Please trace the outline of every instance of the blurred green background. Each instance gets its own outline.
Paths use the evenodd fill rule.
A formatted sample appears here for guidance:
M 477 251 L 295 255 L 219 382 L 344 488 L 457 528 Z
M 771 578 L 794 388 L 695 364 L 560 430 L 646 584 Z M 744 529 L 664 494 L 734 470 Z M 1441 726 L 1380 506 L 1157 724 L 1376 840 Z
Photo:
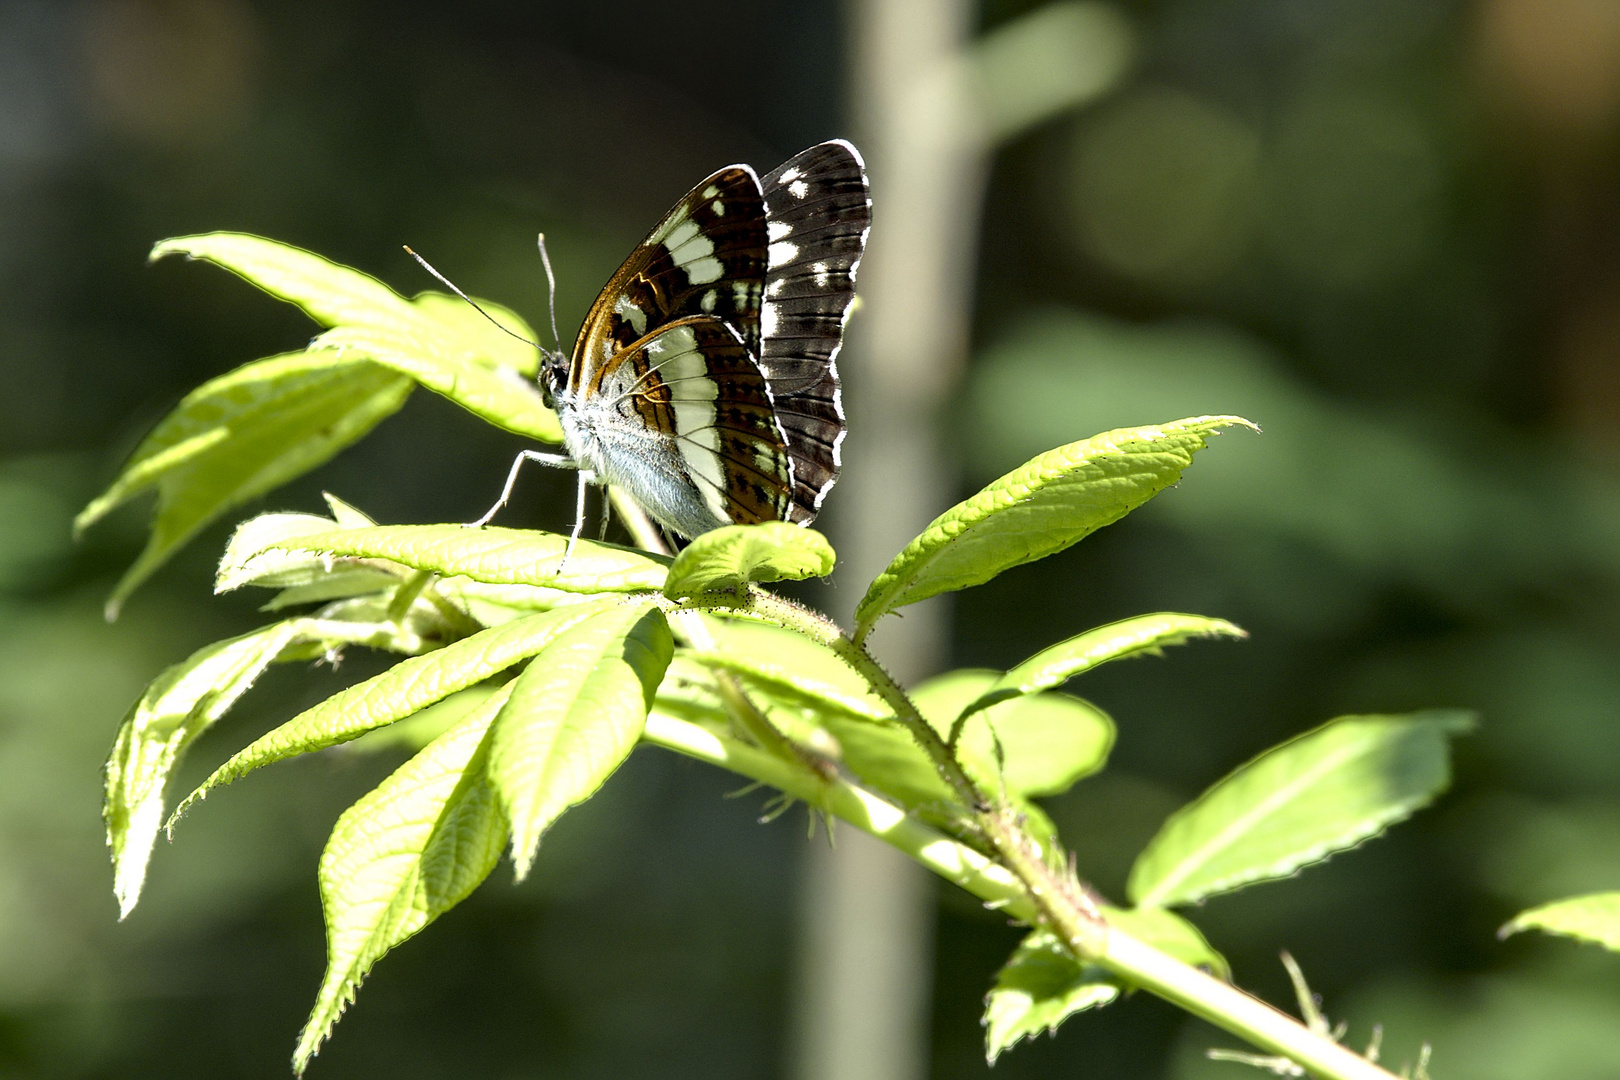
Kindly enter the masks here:
M 953 611 L 953 664 L 1007 666 L 1060 635 L 1145 610 L 1187 610 L 1237 620 L 1253 638 L 1101 670 L 1081 688 L 1121 725 L 1113 767 L 1050 806 L 1087 877 L 1118 898 L 1131 858 L 1169 811 L 1261 748 L 1337 714 L 1453 704 L 1480 709 L 1483 727 L 1459 745 L 1456 789 L 1430 812 L 1300 878 L 1221 897 L 1192 914 L 1252 990 L 1288 1000 L 1277 950 L 1290 949 L 1359 1046 L 1380 1021 L 1394 1062 L 1432 1040 L 1436 1078 L 1611 1078 L 1620 1074 L 1620 958 L 1541 937 L 1496 942 L 1493 929 L 1525 905 L 1620 884 L 1620 4 L 1604 0 L 1142 0 L 1118 7 L 1136 35 L 1135 65 L 1109 96 L 1021 136 L 996 156 L 984 204 L 969 371 L 948 421 L 966 492 L 1033 453 L 1108 427 L 1235 411 L 1267 431 L 1221 437 L 1174 492 L 1066 554 L 961 596 Z M 200 644 L 260 623 L 251 597 L 208 595 L 224 526 L 200 538 L 107 626 L 99 605 L 144 538 L 142 513 L 126 513 L 75 546 L 67 524 L 154 420 L 203 379 L 312 336 L 302 317 L 211 267 L 142 263 L 153 240 L 212 228 L 262 232 L 370 271 L 409 294 L 429 284 L 398 247 L 408 241 L 465 288 L 545 319 L 534 232 L 549 234 L 565 339 L 618 260 L 691 181 L 734 159 L 768 168 L 805 144 L 846 133 L 850 12 L 834 2 L 579 4 L 0 0 L 0 935 L 0 1077 L 280 1077 L 324 963 L 313 866 L 329 823 L 398 759 L 336 752 L 277 767 L 208 800 L 158 853 L 141 908 L 117 925 L 99 820 L 99 768 L 119 718 L 147 679 Z M 759 796 L 724 801 L 735 780 L 670 756 L 646 752 L 553 832 L 524 887 L 499 872 L 472 900 L 382 963 L 311 1072 L 314 1077 L 756 1077 L 788 1074 L 803 813 L 758 826 Z M 262 505 L 314 511 L 325 487 L 388 523 L 472 519 L 487 506 L 518 443 L 425 392 L 364 442 Z M 997 1077 L 1255 1076 L 1200 1057 L 1230 1039 L 1140 996 L 1003 1057 Z M 989 978 L 1018 937 L 1002 920 L 941 886 L 931 1024 L 933 1077 L 985 1076 L 977 1013 Z M 192 757 L 182 783 L 298 708 L 377 667 L 357 654 L 338 668 L 276 670 Z M 534 474 L 508 521 L 554 527 L 571 516 L 571 478 Z M 1040 5 L 988 0 L 978 17 L 991 30 Z

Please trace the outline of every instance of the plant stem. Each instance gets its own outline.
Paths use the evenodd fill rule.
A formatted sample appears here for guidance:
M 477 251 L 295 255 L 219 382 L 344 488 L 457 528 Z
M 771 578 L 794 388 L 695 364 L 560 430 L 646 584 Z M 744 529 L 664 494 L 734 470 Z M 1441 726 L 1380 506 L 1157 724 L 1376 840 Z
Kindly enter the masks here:
M 1041 917 L 1024 881 L 998 862 L 918 821 L 901 808 L 841 778 L 819 778 L 759 748 L 656 711 L 648 718 L 643 740 L 772 786 L 829 812 L 898 849 L 926 868 L 1021 922 L 1033 924 Z M 1244 991 L 1178 960 L 1114 928 L 1105 927 L 1098 951 L 1089 958 L 1132 986 L 1144 989 L 1264 1050 L 1287 1057 L 1325 1080 L 1396 1080 L 1395 1076 Z
M 919 822 L 897 806 L 806 761 L 802 752 L 759 715 L 758 719 L 792 750 L 786 755 L 766 737 L 758 748 L 654 711 L 648 719 L 643 739 L 770 785 L 839 817 L 892 845 L 932 871 L 1027 924 L 1048 926 L 1076 957 L 1105 967 L 1128 985 L 1144 989 L 1266 1051 L 1286 1057 L 1325 1080 L 1396 1080 L 1394 1075 L 1261 1000 L 1108 925 L 1085 888 L 1070 875 L 1053 870 L 1014 812 L 985 798 L 939 732 L 923 718 L 907 694 L 864 648 L 824 615 L 754 587 L 748 605 L 735 613 L 761 618 L 796 631 L 836 651 L 877 692 L 928 755 L 943 778 L 972 812 L 972 821 L 998 856 L 995 861 Z M 614 490 L 611 497 L 638 545 L 665 554 L 668 549 L 640 508 Z M 747 718 L 757 711 L 729 673 L 717 672 L 729 710 L 757 740 Z M 695 647 L 713 649 L 712 638 L 696 610 L 673 613 Z M 725 692 L 728 680 L 738 702 Z
M 1068 874 L 1055 871 L 1009 807 L 990 805 L 958 763 L 951 749 L 879 663 L 827 618 L 756 588 L 752 608 L 757 615 L 798 631 L 836 650 L 888 704 L 933 761 L 942 776 L 973 810 L 973 820 L 1004 868 L 1015 876 L 1024 889 L 1023 903 L 1038 912 L 1037 920 L 1058 935 L 1077 958 L 1099 964 L 1134 986 L 1141 987 L 1266 1050 L 1287 1057 L 1317 1075 L 1334 1080 L 1393 1080 L 1392 1074 L 1264 1002 L 1107 925 L 1086 888 Z M 895 844 L 888 833 L 873 833 Z

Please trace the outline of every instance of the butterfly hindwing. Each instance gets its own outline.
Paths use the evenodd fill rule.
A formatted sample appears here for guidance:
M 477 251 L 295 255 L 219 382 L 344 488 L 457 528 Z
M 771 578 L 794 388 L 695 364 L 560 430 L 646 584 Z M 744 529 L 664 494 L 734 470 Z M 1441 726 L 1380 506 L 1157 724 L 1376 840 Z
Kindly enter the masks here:
M 755 348 L 767 258 L 767 236 L 762 193 L 756 175 L 745 165 L 721 169 L 691 190 L 668 213 L 619 268 L 590 309 L 575 345 L 568 389 L 578 393 L 613 356 L 675 320 L 688 316 L 711 315 L 737 327 L 747 344 Z
M 762 181 L 769 245 L 760 327 L 759 365 L 773 394 L 794 467 L 795 493 L 786 520 L 805 523 L 814 518 L 838 474 L 845 423 L 835 362 L 853 299 L 855 278 L 869 232 L 871 204 L 863 163 L 853 146 L 840 140 L 810 147 L 765 176 Z
M 625 397 L 646 429 L 664 433 L 679 464 L 717 523 L 753 523 L 783 519 L 791 501 L 792 475 L 787 449 L 766 383 L 743 341 L 730 325 L 710 315 L 678 319 L 615 358 L 614 368 L 629 368 L 636 389 Z M 625 382 L 627 374 L 610 375 L 605 382 Z

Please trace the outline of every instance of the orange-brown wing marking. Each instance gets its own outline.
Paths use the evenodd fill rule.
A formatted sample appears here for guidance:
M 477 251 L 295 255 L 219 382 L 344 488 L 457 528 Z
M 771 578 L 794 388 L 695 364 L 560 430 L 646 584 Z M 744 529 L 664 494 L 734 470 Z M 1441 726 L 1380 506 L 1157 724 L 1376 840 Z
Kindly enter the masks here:
M 730 325 L 747 349 L 758 350 L 760 312 L 767 261 L 767 235 L 763 197 L 757 177 L 747 166 L 731 166 L 708 177 L 680 200 L 615 273 L 592 306 L 575 343 L 569 381 L 570 392 L 591 394 L 600 390 L 602 371 L 615 356 L 681 318 L 709 315 Z

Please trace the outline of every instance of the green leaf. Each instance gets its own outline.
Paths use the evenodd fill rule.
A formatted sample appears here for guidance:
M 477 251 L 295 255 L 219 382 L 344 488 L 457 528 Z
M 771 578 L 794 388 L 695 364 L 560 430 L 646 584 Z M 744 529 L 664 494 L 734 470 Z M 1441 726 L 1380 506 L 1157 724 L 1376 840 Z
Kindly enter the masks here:
M 438 738 L 351 807 L 337 820 L 319 863 L 319 883 L 327 931 L 328 965 L 311 1015 L 303 1029 L 293 1058 L 295 1072 L 300 1076 L 376 961 L 464 899 L 486 878 L 500 858 L 508 829 L 485 769 L 489 728 L 512 688 L 510 683 Z
M 108 603 L 109 616 L 115 615 L 123 600 L 179 547 L 221 514 L 325 462 L 401 407 L 413 387 L 409 380 L 367 362 L 336 360 L 330 353 L 299 353 L 270 358 L 243 366 L 194 390 L 143 442 L 112 486 L 79 514 L 74 526 L 78 533 L 121 504 L 156 487 L 158 503 L 147 548 L 121 579 Z
M 210 261 L 236 274 L 271 295 L 299 306 L 312 320 L 324 326 L 367 325 L 405 330 L 429 328 L 433 323 L 396 292 L 373 277 L 297 247 L 246 233 L 215 232 L 171 238 L 155 245 L 149 258 L 154 261 L 172 254 Z
M 262 514 L 241 523 L 228 541 L 216 572 L 215 593 L 220 594 L 251 584 L 269 588 L 283 588 L 314 583 L 333 572 L 331 560 L 302 550 L 287 550 L 274 547 L 278 542 L 328 533 L 344 527 L 332 519 L 312 514 L 282 512 Z M 398 581 L 398 576 L 384 573 L 390 584 Z
M 770 522 L 754 525 L 736 525 L 717 528 L 696 538 L 674 559 L 663 591 L 672 601 L 709 592 L 738 591 L 750 582 L 769 582 L 829 576 L 836 562 L 834 550 L 823 535 L 811 529 L 781 522 Z
M 503 333 L 460 297 L 429 291 L 417 295 L 410 301 L 421 314 L 441 324 L 446 338 L 466 350 L 473 359 L 490 367 L 508 369 L 532 380 L 539 374 L 540 352 L 532 343 L 536 335 L 525 321 L 510 309 L 487 299 L 474 297 L 480 308 L 512 333 Z
M 866 720 L 879 721 L 892 720 L 892 711 L 870 690 L 865 681 L 830 648 L 792 631 L 752 620 L 707 618 L 706 622 L 716 647 L 711 651 L 689 651 L 686 655 L 698 662 L 743 676 L 751 683 L 766 686 L 778 694 L 795 697 L 812 706 L 841 711 Z
M 965 769 L 982 785 L 1020 798 L 1060 794 L 1081 778 L 1102 769 L 1115 737 L 1115 725 L 1105 712 L 1082 699 L 1051 691 L 1014 698 L 981 711 L 964 729 L 957 748 Z M 924 717 L 943 735 L 948 735 L 954 720 L 968 704 L 980 699 L 1001 677 L 993 671 L 959 670 L 930 679 L 915 690 L 911 697 Z
M 1005 735 L 1002 740 L 1003 761 L 998 764 L 994 742 L 983 722 L 971 726 L 958 751 L 965 770 L 985 791 L 1004 793 L 1026 818 L 1027 827 L 1051 853 L 1060 849 L 1054 826 L 1030 797 L 1064 790 L 1080 777 L 1101 767 L 1113 738 L 1113 724 L 1106 715 L 1089 704 L 1062 694 L 1045 692 L 995 706 L 989 715 Z M 866 786 L 883 794 L 937 826 L 953 829 L 964 811 L 955 794 L 908 731 L 892 720 L 878 723 L 823 709 L 807 722 L 834 736 L 843 765 Z M 975 699 L 999 674 L 991 671 L 957 671 L 924 682 L 911 696 L 927 721 L 944 735 L 965 702 Z M 767 684 L 763 689 L 767 697 L 780 692 Z
M 987 997 L 984 1017 L 987 1059 L 992 1065 L 1000 1054 L 1025 1038 L 1032 1038 L 1044 1031 L 1053 1034 L 1061 1022 L 1077 1012 L 1108 1004 L 1129 988 L 1100 966 L 1080 962 L 1049 931 L 1037 930 L 1028 935 L 998 974 L 995 984 Z M 1210 946 L 1195 926 L 1164 910 L 1133 911 L 1104 907 L 1104 916 L 1111 925 L 1189 964 L 1207 967 L 1226 978 L 1229 970 L 1223 957 Z
M 292 646 L 310 639 L 308 619 L 282 622 L 199 650 L 184 661 L 168 668 L 148 686 L 122 723 L 106 766 L 104 816 L 115 876 L 114 891 L 120 907 L 120 918 L 126 917 L 138 902 L 153 845 L 163 820 L 164 790 L 168 779 L 188 747 L 231 708 L 266 668 Z
M 962 712 L 964 716 L 1014 697 L 1054 688 L 1072 678 L 1109 661 L 1147 654 L 1159 655 L 1164 646 L 1180 644 L 1197 637 L 1246 637 L 1244 630 L 1225 620 L 1174 613 L 1159 613 L 1131 618 L 1090 630 L 1049 647 L 1010 670 Z
M 856 611 L 856 640 L 862 640 L 882 614 L 935 595 L 980 584 L 1013 567 L 1054 554 L 1125 515 L 1175 481 L 1212 434 L 1232 424 L 1255 425 L 1235 416 L 1196 417 L 1158 426 L 1118 429 L 1044 453 L 941 515 L 874 580 Z
M 312 349 L 331 349 L 344 356 L 360 356 L 408 376 L 425 387 L 453 401 L 496 426 L 543 442 L 561 443 L 562 430 L 554 412 L 546 407 L 536 384 L 510 368 L 489 366 L 454 343 L 408 328 L 343 325 L 323 333 L 311 344 Z
M 426 655 L 408 658 L 381 674 L 335 694 L 263 736 L 225 762 L 178 806 L 174 819 L 209 792 L 265 765 L 341 743 L 411 715 L 453 693 L 497 674 L 539 652 L 558 635 L 618 602 L 595 601 L 534 615 L 477 633 Z
M 1600 945 L 1612 951 L 1620 952 L 1620 892 L 1605 892 L 1580 896 L 1550 903 L 1522 912 L 1500 929 L 1499 936 L 1503 938 L 1526 929 L 1536 929 Z
M 591 796 L 628 755 L 641 735 L 653 697 L 671 660 L 673 643 L 662 612 L 648 602 L 620 606 L 573 625 L 538 654 L 517 680 L 493 732 L 489 772 L 512 827 L 513 860 L 519 880 L 527 874 L 543 834 L 565 810 Z
M 1435 710 L 1403 716 L 1345 716 L 1262 753 L 1173 814 L 1137 859 L 1128 882 L 1128 895 L 1136 905 L 1147 907 L 1189 903 L 1260 880 L 1282 877 L 1374 836 L 1430 801 L 1450 783 L 1448 737 L 1471 729 L 1473 719 L 1466 713 Z
M 563 566 L 568 539 L 557 534 L 492 527 L 475 529 L 454 525 L 382 526 L 334 532 L 278 542 L 276 548 L 320 555 L 388 560 L 447 576 L 464 576 L 487 584 L 540 586 L 578 593 L 655 591 L 662 588 L 668 565 L 647 553 L 615 545 L 579 540 Z

